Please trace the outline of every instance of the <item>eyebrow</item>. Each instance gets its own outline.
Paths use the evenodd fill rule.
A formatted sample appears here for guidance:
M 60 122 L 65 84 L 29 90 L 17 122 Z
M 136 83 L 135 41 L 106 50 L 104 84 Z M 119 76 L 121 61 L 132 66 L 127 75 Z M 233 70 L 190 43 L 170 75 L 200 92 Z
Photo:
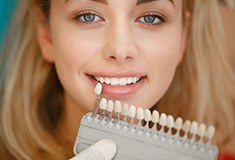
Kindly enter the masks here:
M 139 5 L 152 2 L 155 1 L 160 1 L 158 0 L 137 0 L 136 6 L 137 5 Z M 99 2 L 100 3 L 108 5 L 106 4 L 108 4 L 107 0 L 89 0 L 92 1 Z M 174 0 L 166 0 L 169 1 L 175 6 L 174 2 L 172 1 Z M 67 3 L 71 0 L 65 0 L 65 3 Z

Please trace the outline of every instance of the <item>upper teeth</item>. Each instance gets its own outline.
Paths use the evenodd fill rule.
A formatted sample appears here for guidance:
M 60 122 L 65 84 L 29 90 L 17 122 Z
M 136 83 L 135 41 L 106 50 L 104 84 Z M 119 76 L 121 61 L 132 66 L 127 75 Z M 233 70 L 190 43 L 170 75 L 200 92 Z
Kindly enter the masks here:
M 140 79 L 140 77 L 131 77 L 115 78 L 99 77 L 94 77 L 98 82 L 107 84 L 116 85 L 124 85 L 122 86 L 130 84 L 134 83 L 133 84 L 139 81 Z

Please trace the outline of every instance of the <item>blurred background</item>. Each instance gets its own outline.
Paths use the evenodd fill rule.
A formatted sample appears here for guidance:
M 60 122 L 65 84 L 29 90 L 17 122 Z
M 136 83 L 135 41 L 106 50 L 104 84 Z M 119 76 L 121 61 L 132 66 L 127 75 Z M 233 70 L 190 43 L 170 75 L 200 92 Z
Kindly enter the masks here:
M 12 11 L 14 10 L 15 6 L 15 4 L 17 0 L 0 0 L 0 44 L 2 43 L 7 27 L 7 26 L 9 23 L 10 17 L 11 19 Z
M 224 25 L 226 36 L 226 41 L 230 56 L 231 56 L 231 60 L 235 71 L 235 7 L 233 3 L 233 9 L 230 8 L 230 9 L 221 3 L 221 14 Z M 0 0 L 0 44 L 1 44 L 4 38 L 5 32 L 7 31 L 7 27 L 9 23 L 10 19 L 12 15 L 12 12 L 15 8 L 15 3 L 19 0 Z M 231 4 L 231 0 L 225 0 L 222 2 L 226 3 L 226 2 Z

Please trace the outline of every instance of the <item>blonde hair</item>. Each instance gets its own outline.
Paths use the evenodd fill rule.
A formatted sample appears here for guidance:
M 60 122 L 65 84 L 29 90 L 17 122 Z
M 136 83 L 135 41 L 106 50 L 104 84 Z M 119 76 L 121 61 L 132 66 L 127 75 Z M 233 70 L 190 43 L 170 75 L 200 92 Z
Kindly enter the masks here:
M 44 0 L 45 3 L 40 3 L 41 0 L 26 0 L 21 1 L 14 20 L 3 50 L 1 57 L 3 67 L 0 79 L 1 127 L 1 135 L 5 145 L 12 155 L 18 159 L 67 159 L 64 149 L 57 138 L 56 131 L 58 125 L 63 114 L 63 90 L 59 81 L 53 64 L 49 64 L 42 58 L 36 38 L 35 13 L 35 6 L 39 5 L 47 17 L 48 15 L 48 4 L 51 0 Z M 215 125 L 217 128 L 218 143 L 222 143 L 226 139 L 230 137 L 234 132 L 234 110 L 235 98 L 232 92 L 234 91 L 234 78 L 231 70 L 227 62 L 225 49 L 223 47 L 221 22 L 219 17 L 218 2 L 213 0 L 197 0 L 193 6 L 193 13 L 191 19 L 192 25 L 189 24 L 188 43 L 184 58 L 177 70 L 174 80 L 167 93 L 156 106 L 160 110 L 174 115 L 192 119 L 209 124 Z M 190 6 L 192 0 L 184 0 L 185 10 L 191 11 Z

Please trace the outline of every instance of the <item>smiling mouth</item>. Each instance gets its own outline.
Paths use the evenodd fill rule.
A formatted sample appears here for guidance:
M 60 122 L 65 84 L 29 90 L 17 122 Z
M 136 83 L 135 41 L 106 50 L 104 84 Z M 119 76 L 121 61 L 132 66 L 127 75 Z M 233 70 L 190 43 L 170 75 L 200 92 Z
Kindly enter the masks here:
M 122 77 L 118 78 L 114 77 L 100 77 L 92 76 L 92 77 L 94 80 L 103 84 L 115 86 L 123 86 L 135 84 L 141 81 L 144 77 Z

